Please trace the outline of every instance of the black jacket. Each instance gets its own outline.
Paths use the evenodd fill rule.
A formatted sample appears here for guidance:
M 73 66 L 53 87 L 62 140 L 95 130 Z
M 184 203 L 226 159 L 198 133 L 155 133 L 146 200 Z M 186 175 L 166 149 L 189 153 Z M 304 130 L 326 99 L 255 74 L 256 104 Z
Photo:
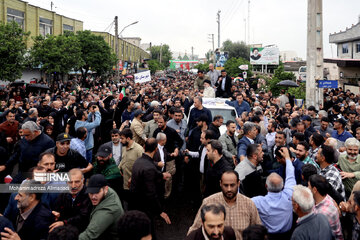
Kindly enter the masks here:
M 206 169 L 205 178 L 205 197 L 209 196 L 215 193 L 217 193 L 221 191 L 220 184 L 221 177 L 224 172 L 229 170 L 233 170 L 233 169 L 225 158 L 226 157 L 222 156 L 219 161 L 218 161 L 214 164 L 213 165 L 211 161 L 210 166 Z
M 161 200 L 162 202 L 163 182 L 163 176 L 161 172 L 157 169 L 154 163 L 153 159 L 144 153 L 141 157 L 136 160 L 133 166 L 132 171 L 131 183 L 130 190 L 132 199 L 129 203 L 131 209 L 135 210 L 139 210 L 145 212 L 150 217 L 158 215 L 162 212 L 162 207 Z
M 18 146 L 19 150 L 14 152 L 14 153 L 6 164 L 6 168 L 13 167 L 19 160 L 19 172 L 26 172 L 32 167 L 36 166 L 39 160 L 39 155 L 46 150 L 55 146 L 54 141 L 47 135 L 42 133 L 31 141 L 24 140 L 26 138 L 21 139 Z
M 54 147 L 49 149 L 45 152 L 49 152 L 54 154 L 55 156 L 55 163 L 56 161 L 55 169 L 59 169 L 60 172 L 67 172 L 74 168 L 85 168 L 88 166 L 88 162 L 86 160 L 80 153 L 75 150 L 71 149 L 69 149 L 67 154 L 66 157 L 61 157 L 56 154 L 56 147 Z
M 57 221 L 64 221 L 65 224 L 70 224 L 76 227 L 80 231 L 78 232 L 83 232 L 86 228 L 89 222 L 90 216 L 92 209 L 92 205 L 90 200 L 88 194 L 85 193 L 86 187 L 84 186 L 82 190 L 76 196 L 73 202 L 71 193 L 64 193 L 60 194 L 56 202 L 56 207 L 55 205 L 54 211 L 60 212 L 60 217 Z
M 54 219 L 52 214 L 50 210 L 44 206 L 41 202 L 39 202 L 28 217 L 24 222 L 22 228 L 17 232 L 21 239 L 22 240 L 35 240 L 33 239 L 40 240 L 47 239 L 49 228 L 49 226 L 53 223 Z M 16 226 L 17 216 L 14 216 L 11 220 L 13 224 L 16 230 Z
M 218 139 L 220 136 L 221 135 L 220 132 L 219 128 L 217 127 L 212 123 L 211 123 L 208 128 L 208 130 L 212 130 L 215 134 L 213 138 L 214 139 Z
M 166 126 L 165 130 L 162 130 L 158 128 L 154 131 L 153 137 L 156 138 L 156 137 L 159 132 L 163 132 L 167 136 L 167 140 L 165 146 L 165 148 L 170 154 L 174 152 L 175 148 L 177 148 L 180 150 L 183 144 L 183 141 L 177 132 L 173 128 Z
M 216 97 L 220 97 L 227 98 L 232 96 L 231 89 L 232 85 L 232 81 L 231 77 L 227 76 L 226 77 L 226 78 L 221 81 L 219 81 L 219 79 L 223 77 L 221 75 L 215 84 L 216 88 L 217 86 Z M 225 85 L 225 91 L 222 90 L 222 81 L 226 80 Z

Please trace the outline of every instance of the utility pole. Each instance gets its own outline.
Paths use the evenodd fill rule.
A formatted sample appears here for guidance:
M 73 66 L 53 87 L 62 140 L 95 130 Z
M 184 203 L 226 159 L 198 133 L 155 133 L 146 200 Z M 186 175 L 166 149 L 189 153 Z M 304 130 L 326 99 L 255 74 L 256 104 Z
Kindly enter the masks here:
M 194 58 L 193 52 L 194 48 L 195 47 L 191 47 L 192 54 L 191 58 L 192 56 L 191 60 L 195 59 Z
M 212 53 L 211 58 L 214 60 L 215 53 L 214 52 L 215 48 L 214 50 L 214 34 L 208 34 L 208 38 L 212 44 Z
M 51 0 L 51 11 L 53 11 L 53 8 L 54 4 Z
M 247 40 L 249 46 L 250 44 L 250 0 L 248 0 L 248 21 L 247 19 L 248 27 L 248 42 Z
M 245 45 L 247 42 L 246 35 L 247 35 L 246 32 L 247 31 L 246 28 L 246 18 L 244 18 L 244 41 Z
M 323 80 L 323 27 L 322 18 L 323 20 L 322 11 L 322 0 L 308 0 L 307 39 L 307 56 L 306 63 L 307 61 L 306 82 L 306 107 L 315 106 L 315 108 L 319 109 L 319 105 L 323 103 L 323 93 L 321 88 L 317 88 L 317 80 Z
M 220 48 L 220 15 L 221 11 L 219 10 L 218 9 L 217 16 L 218 30 L 218 48 Z
M 119 76 L 119 71 L 120 73 L 119 66 L 119 44 L 118 39 L 119 41 L 118 36 L 118 16 L 115 16 L 115 20 L 114 18 L 115 24 L 115 40 L 114 38 L 115 44 L 115 51 L 117 59 L 117 67 L 116 65 L 117 76 Z

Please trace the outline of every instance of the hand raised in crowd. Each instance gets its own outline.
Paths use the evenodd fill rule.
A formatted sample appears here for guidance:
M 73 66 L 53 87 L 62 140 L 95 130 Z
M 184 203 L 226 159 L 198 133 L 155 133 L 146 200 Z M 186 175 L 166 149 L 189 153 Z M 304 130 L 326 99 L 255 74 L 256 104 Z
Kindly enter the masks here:
M 287 147 L 282 147 L 279 151 L 281 154 L 284 159 L 285 157 L 285 160 L 291 160 L 289 151 Z

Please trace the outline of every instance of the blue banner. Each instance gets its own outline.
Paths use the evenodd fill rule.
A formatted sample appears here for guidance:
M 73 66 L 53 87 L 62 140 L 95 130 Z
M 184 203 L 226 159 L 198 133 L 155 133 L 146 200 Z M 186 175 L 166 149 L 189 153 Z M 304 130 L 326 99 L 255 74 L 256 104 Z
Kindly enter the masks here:
M 319 87 L 320 88 L 338 88 L 338 81 L 336 80 L 320 80 L 318 81 Z

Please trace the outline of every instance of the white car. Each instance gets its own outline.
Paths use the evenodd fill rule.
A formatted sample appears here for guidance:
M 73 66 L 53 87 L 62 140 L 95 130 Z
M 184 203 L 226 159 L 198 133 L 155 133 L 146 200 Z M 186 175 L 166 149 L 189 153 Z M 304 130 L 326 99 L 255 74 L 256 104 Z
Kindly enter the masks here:
M 229 120 L 233 120 L 235 123 L 238 116 L 235 108 L 225 103 L 225 101 L 230 99 L 224 98 L 202 98 L 203 102 L 203 106 L 210 110 L 213 117 L 217 115 L 219 115 L 223 116 L 224 120 L 223 124 L 224 125 L 220 126 L 220 131 L 221 135 L 225 133 L 227 129 L 226 128 L 226 122 Z M 192 108 L 194 108 L 193 104 L 190 109 L 190 113 Z M 189 116 L 187 122 L 190 118 L 190 114 Z

